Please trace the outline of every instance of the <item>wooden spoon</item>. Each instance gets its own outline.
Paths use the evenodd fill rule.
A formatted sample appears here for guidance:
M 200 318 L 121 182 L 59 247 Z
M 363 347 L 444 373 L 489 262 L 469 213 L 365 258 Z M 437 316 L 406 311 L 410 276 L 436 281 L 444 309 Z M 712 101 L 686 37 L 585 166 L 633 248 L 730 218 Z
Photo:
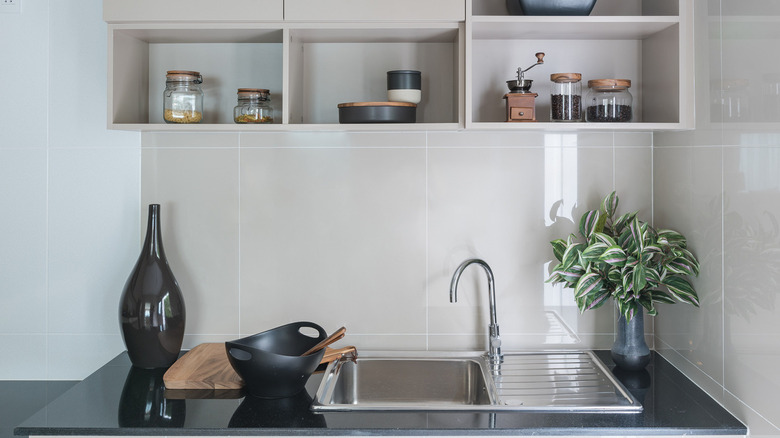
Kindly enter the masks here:
M 300 356 L 306 356 L 320 350 L 344 337 L 346 331 L 345 327 L 341 327 L 332 334 L 305 352 Z

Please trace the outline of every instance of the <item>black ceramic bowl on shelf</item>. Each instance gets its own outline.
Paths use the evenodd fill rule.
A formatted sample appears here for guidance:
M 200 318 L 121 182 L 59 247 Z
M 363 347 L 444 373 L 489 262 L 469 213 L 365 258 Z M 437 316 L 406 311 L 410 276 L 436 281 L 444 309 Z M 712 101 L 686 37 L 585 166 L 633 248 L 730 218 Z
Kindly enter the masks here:
M 590 14 L 597 0 L 506 0 L 507 9 L 511 15 L 531 15 L 564 16 L 586 16 Z
M 320 325 L 309 322 L 295 322 L 247 337 L 225 343 L 228 359 L 235 370 L 244 381 L 248 392 L 254 396 L 264 398 L 280 398 L 293 396 L 303 390 L 307 380 L 317 367 L 325 352 L 325 348 L 306 356 L 300 356 L 328 336 Z M 311 328 L 317 332 L 317 336 L 310 336 L 301 332 L 301 328 Z
M 350 102 L 338 104 L 339 116 L 339 123 L 345 124 L 354 123 L 415 123 L 417 104 L 406 102 Z

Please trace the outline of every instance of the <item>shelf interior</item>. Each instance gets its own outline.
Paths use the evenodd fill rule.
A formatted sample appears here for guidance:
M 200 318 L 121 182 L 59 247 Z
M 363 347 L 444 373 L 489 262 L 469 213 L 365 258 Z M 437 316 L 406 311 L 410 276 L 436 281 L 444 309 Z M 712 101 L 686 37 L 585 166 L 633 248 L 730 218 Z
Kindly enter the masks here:
M 590 39 L 586 38 L 554 39 L 519 38 L 515 39 L 473 39 L 471 52 L 473 61 L 471 65 L 471 119 L 474 123 L 487 122 L 502 122 L 506 120 L 506 105 L 503 97 L 508 91 L 506 81 L 516 78 L 516 68 L 530 66 L 534 60 L 533 53 L 545 52 L 544 63 L 527 72 L 524 77 L 534 81 L 531 91 L 538 94 L 536 101 L 536 117 L 539 122 L 550 122 L 550 75 L 554 73 L 573 72 L 582 74 L 583 115 L 586 107 L 587 82 L 592 79 L 611 78 L 629 79 L 632 83 L 630 90 L 633 97 L 633 121 L 640 123 L 680 123 L 680 95 L 679 23 L 674 22 L 644 39 Z
M 338 104 L 346 102 L 387 101 L 387 71 L 405 69 L 422 71 L 422 99 L 417 108 L 417 123 L 458 123 L 458 110 L 460 67 L 459 26 L 454 23 L 426 27 L 348 28 L 290 28 L 289 97 L 289 124 L 338 124 Z

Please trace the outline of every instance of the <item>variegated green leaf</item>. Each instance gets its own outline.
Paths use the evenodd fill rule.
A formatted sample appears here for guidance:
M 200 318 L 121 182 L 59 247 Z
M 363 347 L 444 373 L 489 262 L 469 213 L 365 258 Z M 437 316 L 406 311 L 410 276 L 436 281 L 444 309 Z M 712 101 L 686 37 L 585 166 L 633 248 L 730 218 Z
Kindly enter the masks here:
M 660 290 L 653 290 L 650 291 L 653 301 L 658 302 L 672 304 L 676 302 L 669 294 L 664 291 Z
M 646 273 L 645 277 L 649 286 L 653 287 L 657 287 L 661 280 L 659 272 L 654 268 L 648 267 L 645 264 Z
M 641 255 L 642 251 L 643 253 L 644 241 L 641 223 L 637 218 L 633 218 L 635 219 L 630 223 L 628 228 L 630 232 L 633 245 Z
M 676 298 L 682 301 L 688 302 L 698 307 L 699 305 L 699 299 L 694 289 L 690 283 L 682 277 L 674 276 L 665 277 L 662 282 Z
M 602 202 L 601 209 L 605 212 L 607 216 L 611 217 L 615 214 L 619 200 L 614 190 L 612 193 L 606 196 Z
M 645 287 L 647 283 L 645 266 L 640 263 L 634 267 L 633 276 L 633 286 L 632 290 L 636 292 L 642 291 Z
M 622 277 L 622 285 L 623 289 L 627 292 L 629 292 L 633 290 L 633 270 L 629 268 L 630 269 L 624 269 L 624 271 Z
M 686 238 L 681 234 L 673 230 L 662 229 L 658 231 L 659 238 L 663 238 L 671 245 L 678 246 L 682 248 L 686 248 L 687 244 Z
M 613 227 L 615 234 L 621 234 L 624 228 L 637 216 L 638 212 L 630 212 L 632 213 L 627 213 L 621 216 L 614 222 Z
M 632 237 L 630 229 L 626 228 L 621 234 L 618 238 L 618 245 L 628 254 L 633 254 L 636 250 L 636 245 Z
M 601 214 L 598 210 L 592 210 L 583 215 L 579 224 L 579 228 L 581 235 L 588 239 L 596 230 Z
M 649 316 L 655 316 L 657 315 L 657 311 L 654 306 L 652 299 L 647 295 L 642 295 L 638 300 L 639 304 L 647 310 Z
M 574 265 L 566 269 L 562 269 L 559 273 L 560 277 L 566 282 L 570 284 L 570 288 L 571 287 L 577 284 L 582 275 L 586 272 L 584 268 L 580 265 Z
M 584 306 L 585 310 L 591 310 L 602 306 L 607 300 L 610 296 L 609 290 L 601 288 L 603 289 L 596 290 L 586 296 Z
M 564 270 L 569 268 L 574 265 L 579 263 L 581 261 L 579 260 L 580 252 L 585 248 L 584 244 L 573 244 L 569 245 L 562 256 L 561 262 Z
M 625 302 L 621 313 L 626 318 L 626 322 L 630 322 L 633 318 L 637 311 L 637 306 L 636 302 L 632 300 L 632 301 Z
M 607 245 L 608 246 L 614 246 L 618 245 L 614 238 L 602 232 L 598 232 L 593 234 L 592 239 L 593 237 L 596 241 L 601 242 Z
M 553 248 L 553 252 L 555 257 L 559 262 L 563 260 L 563 255 L 567 247 L 567 243 L 562 239 L 557 239 L 550 242 Z
M 622 279 L 620 268 L 614 267 L 610 269 L 609 270 L 607 274 L 607 280 L 612 283 L 617 285 L 621 285 Z
M 613 266 L 623 267 L 626 263 L 627 257 L 625 253 L 621 247 L 615 245 L 607 248 L 600 256 L 599 260 Z
M 683 257 L 677 257 L 672 260 L 666 263 L 665 266 L 667 270 L 675 274 L 695 276 L 697 275 L 697 267 L 696 267 Z
M 574 294 L 576 298 L 580 298 L 584 297 L 592 291 L 602 288 L 603 280 L 598 273 L 591 272 L 587 273 L 580 278 L 575 288 Z
M 601 242 L 598 242 L 588 246 L 582 253 L 582 257 L 586 262 L 590 262 L 597 261 L 609 246 Z
M 598 219 L 596 226 L 594 230 L 594 234 L 597 233 L 603 233 L 608 218 L 606 214 L 601 213 Z

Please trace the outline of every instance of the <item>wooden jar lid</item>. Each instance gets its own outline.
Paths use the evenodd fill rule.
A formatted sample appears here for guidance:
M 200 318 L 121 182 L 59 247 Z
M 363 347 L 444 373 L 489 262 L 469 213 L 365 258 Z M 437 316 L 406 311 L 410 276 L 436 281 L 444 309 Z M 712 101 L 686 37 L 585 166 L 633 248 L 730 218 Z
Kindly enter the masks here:
M 631 81 L 627 79 L 598 79 L 594 80 L 588 80 L 588 87 L 593 88 L 630 88 L 631 84 Z
M 238 97 L 243 98 L 252 98 L 256 97 L 259 98 L 266 97 L 270 94 L 268 89 L 249 88 L 238 88 L 237 93 Z
M 577 82 L 581 81 L 582 74 L 578 73 L 555 73 L 550 76 L 551 81 L 558 83 L 568 83 Z
M 342 103 L 338 104 L 338 108 L 355 107 L 378 106 L 386 106 L 409 107 L 416 107 L 417 105 L 413 103 L 405 102 L 350 102 L 346 103 Z
M 200 77 L 200 72 L 194 71 L 176 70 L 167 71 L 166 77 L 170 79 L 182 79 L 187 80 L 196 79 Z

